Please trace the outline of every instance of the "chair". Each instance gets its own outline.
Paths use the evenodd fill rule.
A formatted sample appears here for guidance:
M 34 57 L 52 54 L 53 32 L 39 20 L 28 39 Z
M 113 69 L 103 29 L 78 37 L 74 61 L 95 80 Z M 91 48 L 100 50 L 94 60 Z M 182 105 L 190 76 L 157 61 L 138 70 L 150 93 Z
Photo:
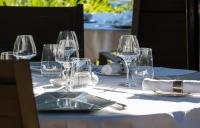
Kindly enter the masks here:
M 154 65 L 157 66 L 178 68 L 199 70 L 199 53 L 198 30 L 197 21 L 198 23 L 198 18 L 196 13 L 198 12 L 198 3 L 194 5 L 194 1 L 188 0 L 163 0 L 165 1 L 159 0 L 134 0 L 134 14 L 132 26 L 132 34 L 137 35 L 140 43 L 140 47 L 150 47 L 153 49 Z
M 196 67 L 192 69 L 200 70 L 199 67 L 199 21 L 198 0 L 188 0 L 186 1 L 187 3 L 187 31 L 188 29 L 187 34 L 188 41 L 187 39 L 188 45 L 188 54 L 189 58 L 188 59 L 189 63 L 189 67 Z
M 79 48 L 80 56 L 84 58 L 84 42 L 83 19 L 83 7 L 82 5 L 78 5 L 75 7 L 0 7 L 0 13 L 1 17 L 0 24 L 0 52 L 13 50 L 13 45 L 17 35 L 24 34 L 32 34 L 35 41 L 37 49 L 37 56 L 32 59 L 38 61 L 42 59 L 41 58 L 42 48 L 44 43 L 56 43 L 59 32 L 59 31 L 66 30 L 73 30 L 76 32 L 79 44 Z
M 0 124 L 2 128 L 39 128 L 39 124 L 37 116 L 37 112 L 33 93 L 31 76 L 29 68 L 29 63 L 26 61 L 16 61 L 18 62 L 12 61 L 0 61 L 0 103 L 1 101 L 0 110 Z

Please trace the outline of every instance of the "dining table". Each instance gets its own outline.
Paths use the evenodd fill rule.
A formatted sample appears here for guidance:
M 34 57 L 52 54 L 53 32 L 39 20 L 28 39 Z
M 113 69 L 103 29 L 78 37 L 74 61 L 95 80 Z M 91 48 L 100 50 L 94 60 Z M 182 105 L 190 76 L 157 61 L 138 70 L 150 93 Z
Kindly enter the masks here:
M 94 73 L 98 78 L 98 83 L 87 87 L 72 91 L 80 91 L 96 97 L 104 99 L 107 101 L 112 101 L 113 104 L 105 106 L 100 109 L 89 111 L 38 111 L 38 115 L 40 126 L 40 128 L 199 128 L 200 124 L 200 93 L 190 94 L 182 96 L 166 96 L 158 95 L 152 91 L 143 90 L 141 85 L 137 85 L 134 87 L 126 87 L 119 85 L 126 80 L 126 75 L 122 73 L 123 74 L 105 75 L 94 71 Z M 40 62 L 32 62 L 30 65 L 32 77 L 34 93 L 36 98 L 48 92 L 58 92 L 62 90 L 62 87 L 58 87 L 52 84 L 50 81 L 51 78 L 41 75 L 39 67 L 40 67 Z M 193 79 L 200 80 L 200 73 L 194 70 L 178 69 L 169 68 L 163 67 L 154 67 L 154 77 L 158 79 Z

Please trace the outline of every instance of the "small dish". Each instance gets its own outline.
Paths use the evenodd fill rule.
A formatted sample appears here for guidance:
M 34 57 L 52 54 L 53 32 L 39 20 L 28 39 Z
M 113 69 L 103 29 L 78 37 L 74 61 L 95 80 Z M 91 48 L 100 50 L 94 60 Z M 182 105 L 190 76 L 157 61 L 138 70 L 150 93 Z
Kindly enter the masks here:
M 158 96 L 162 96 L 175 97 L 181 97 L 190 95 L 190 93 L 186 93 L 174 92 L 170 92 L 158 91 L 154 91 L 154 94 Z

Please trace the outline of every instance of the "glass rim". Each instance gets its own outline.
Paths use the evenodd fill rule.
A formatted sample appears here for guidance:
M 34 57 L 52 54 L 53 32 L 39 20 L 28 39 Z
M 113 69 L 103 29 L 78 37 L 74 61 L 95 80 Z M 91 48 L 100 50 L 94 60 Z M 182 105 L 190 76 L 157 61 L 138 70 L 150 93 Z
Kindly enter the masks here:
M 27 36 L 34 37 L 32 35 L 28 34 L 24 34 L 22 35 L 17 35 L 17 37 Z
M 59 33 L 64 32 L 75 32 L 75 30 L 63 30 L 59 31 Z

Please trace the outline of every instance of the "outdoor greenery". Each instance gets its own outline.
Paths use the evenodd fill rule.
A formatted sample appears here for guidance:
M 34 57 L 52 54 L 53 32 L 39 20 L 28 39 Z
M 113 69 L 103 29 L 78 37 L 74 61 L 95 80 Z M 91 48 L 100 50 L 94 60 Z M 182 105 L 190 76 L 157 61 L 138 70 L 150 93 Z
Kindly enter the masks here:
M 0 0 L 0 6 L 25 6 L 42 7 L 63 7 L 74 6 L 78 4 L 84 4 L 84 12 L 86 13 L 103 12 L 120 12 L 124 10 L 128 10 L 132 8 L 132 5 L 130 4 L 126 4 L 125 6 L 119 5 L 119 6 L 115 8 L 109 3 L 111 0 L 4 0 Z M 118 1 L 116 0 L 112 0 L 113 1 Z

